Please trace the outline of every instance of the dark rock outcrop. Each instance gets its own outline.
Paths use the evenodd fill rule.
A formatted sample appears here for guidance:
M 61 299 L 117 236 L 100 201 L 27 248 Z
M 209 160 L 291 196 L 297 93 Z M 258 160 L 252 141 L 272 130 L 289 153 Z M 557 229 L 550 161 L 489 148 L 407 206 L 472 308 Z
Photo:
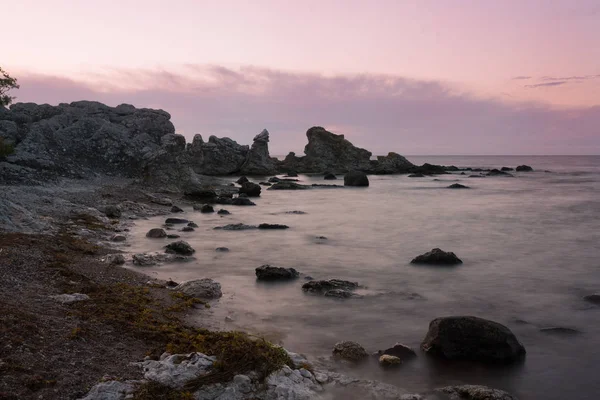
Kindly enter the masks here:
M 404 157 L 394 152 L 390 152 L 387 156 L 377 156 L 377 162 L 370 162 L 371 166 L 368 171 L 377 174 L 383 174 L 404 173 L 409 171 L 415 166 Z
M 434 319 L 430 324 L 428 332 L 421 345 L 422 350 L 431 355 L 449 359 L 457 359 L 487 362 L 513 362 L 523 357 L 526 352 L 524 347 L 507 327 L 496 322 L 472 316 L 455 316 Z
M 435 248 L 428 252 L 418 256 L 411 261 L 411 263 L 416 264 L 423 264 L 446 265 L 450 265 L 461 264 L 462 260 L 457 257 L 453 252 L 446 252 L 438 248 Z
M 261 186 L 255 183 L 251 182 L 246 182 L 241 185 L 241 187 L 239 190 L 240 195 L 245 194 L 249 197 L 259 197 L 261 193 L 262 189 Z
M 105 215 L 110 218 L 114 218 L 116 219 L 120 218 L 122 214 L 121 210 L 118 206 L 114 205 L 109 205 L 104 208 Z
M 369 181 L 367 176 L 364 172 L 358 171 L 349 171 L 344 177 L 344 186 L 360 186 L 362 187 L 369 186 Z
M 262 223 L 257 227 L 260 229 L 271 229 L 269 230 L 277 229 L 281 230 L 282 229 L 288 229 L 289 227 L 289 226 L 281 224 L 274 224 Z
M 516 169 L 517 172 L 529 172 L 533 171 L 533 168 L 531 166 L 525 165 L 519 165 L 521 166 L 517 166 Z
M 235 182 L 241 185 L 244 183 L 249 182 L 248 178 L 246 176 L 242 176 Z
M 415 351 L 409 347 L 404 345 L 400 343 L 397 343 L 392 347 L 382 351 L 378 351 L 377 355 L 381 356 L 382 355 L 389 355 L 397 357 L 401 359 L 401 360 L 405 360 L 416 357 Z
M 499 170 L 503 172 L 513 171 L 514 169 L 510 167 L 503 167 Z
M 447 188 L 452 189 L 469 189 L 470 187 L 461 184 L 455 183 L 447 187 Z
M 178 218 L 168 218 L 165 220 L 165 224 L 186 224 L 191 222 L 186 219 Z
M 252 146 L 247 156 L 245 161 L 241 167 L 241 172 L 250 175 L 268 175 L 276 172 L 275 160 L 270 157 L 268 147 L 269 137 L 269 133 L 265 128 L 261 133 L 254 137 Z
M 255 269 L 256 276 L 258 280 L 272 281 L 277 280 L 288 280 L 295 279 L 299 277 L 298 271 L 293 268 L 289 268 L 277 267 L 273 266 L 266 264 L 268 265 L 263 265 Z

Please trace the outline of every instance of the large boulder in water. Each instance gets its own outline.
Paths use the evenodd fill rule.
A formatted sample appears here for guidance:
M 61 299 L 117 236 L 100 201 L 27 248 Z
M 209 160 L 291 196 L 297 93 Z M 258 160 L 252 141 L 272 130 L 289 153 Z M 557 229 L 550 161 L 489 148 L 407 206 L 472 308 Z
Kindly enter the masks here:
M 359 362 L 364 360 L 368 358 L 368 354 L 364 348 L 359 344 L 355 342 L 351 341 L 343 341 L 335 344 L 332 352 L 334 357 L 337 358 L 353 362 Z
M 457 257 L 454 252 L 446 252 L 438 248 L 435 248 L 430 251 L 414 258 L 410 263 L 417 264 L 422 264 L 445 265 L 450 265 L 461 264 L 462 260 Z
M 267 264 L 260 267 L 256 268 L 255 272 L 256 274 L 257 280 L 271 281 L 282 280 L 291 280 L 299 277 L 298 271 L 293 268 L 288 268 L 278 267 L 272 266 Z
M 239 188 L 239 193 L 241 194 L 245 194 L 249 197 L 259 197 L 261 193 L 262 189 L 260 185 L 252 182 L 244 182 L 246 183 L 242 183 L 240 190 Z
M 421 349 L 431 355 L 453 360 L 467 360 L 497 363 L 513 362 L 522 358 L 526 352 L 524 347 L 507 327 L 496 322 L 472 316 L 454 316 L 433 319 L 429 326 L 429 330 L 421 345 Z
M 525 165 L 519 165 L 521 166 L 517 166 L 516 169 L 517 172 L 529 172 L 533 171 L 533 168 L 531 166 Z
M 344 186 L 369 186 L 369 181 L 367 176 L 364 172 L 358 171 L 352 171 L 347 173 L 344 177 Z
M 252 146 L 245 161 L 241 167 L 241 173 L 249 175 L 268 175 L 276 173 L 276 168 L 274 160 L 270 157 L 268 147 L 269 137 L 269 133 L 265 128 L 262 132 L 254 137 Z
M 176 241 L 165 246 L 166 250 L 165 251 L 166 253 L 177 254 L 181 255 L 188 256 L 192 255 L 195 251 L 187 242 L 183 241 Z

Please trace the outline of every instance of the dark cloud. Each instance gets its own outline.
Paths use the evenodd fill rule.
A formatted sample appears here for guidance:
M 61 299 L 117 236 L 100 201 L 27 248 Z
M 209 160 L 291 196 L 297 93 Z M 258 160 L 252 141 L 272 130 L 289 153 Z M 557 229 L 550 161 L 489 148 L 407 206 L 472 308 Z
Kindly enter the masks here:
M 526 85 L 523 87 L 528 88 L 534 88 L 547 87 L 551 87 L 560 86 L 565 84 L 569 82 L 567 81 L 554 81 L 552 82 L 542 83 L 536 84 Z
M 528 80 L 533 78 L 530 76 L 516 76 L 510 79 L 515 80 Z
M 590 80 L 600 78 L 600 75 L 585 75 L 583 76 L 575 76 L 557 77 L 545 76 L 539 79 L 542 81 L 577 81 Z
M 395 151 L 401 154 L 600 154 L 600 107 L 556 110 L 544 105 L 478 97 L 454 90 L 441 82 L 416 80 L 395 76 L 375 75 L 331 76 L 303 73 L 292 73 L 252 67 L 233 69 L 217 66 L 186 65 L 177 70 L 151 70 L 115 71 L 93 77 L 94 84 L 60 77 L 20 74 L 21 89 L 15 93 L 19 100 L 54 104 L 84 99 L 96 100 L 112 105 L 130 103 L 140 107 L 162 108 L 170 112 L 178 132 L 191 139 L 194 134 L 227 136 L 247 145 L 265 127 L 271 132 L 271 154 L 280 155 L 292 151 L 301 152 L 306 142 L 305 130 L 314 125 L 324 126 L 335 132 L 345 134 L 349 140 L 378 154 Z M 555 87 L 558 82 L 546 82 Z

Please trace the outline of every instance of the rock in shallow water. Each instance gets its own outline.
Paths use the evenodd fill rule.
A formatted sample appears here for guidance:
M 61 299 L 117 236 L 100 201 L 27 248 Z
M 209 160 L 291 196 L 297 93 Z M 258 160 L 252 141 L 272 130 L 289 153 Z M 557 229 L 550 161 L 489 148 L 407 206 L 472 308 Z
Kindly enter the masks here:
M 159 361 L 150 360 L 140 363 L 143 369 L 144 378 L 149 380 L 154 381 L 173 389 L 183 389 L 186 383 L 197 377 L 203 376 L 209 373 L 212 369 L 213 364 L 216 360 L 216 357 L 207 356 L 201 353 L 191 353 L 186 355 L 182 354 L 168 355 L 163 355 Z
M 405 360 L 416 357 L 415 351 L 409 347 L 400 343 L 396 343 L 394 346 L 383 351 L 379 350 L 377 354 L 380 356 L 383 355 L 388 355 L 397 357 L 401 359 L 401 360 Z
M 354 186 L 365 187 L 369 186 L 369 181 L 367 176 L 364 172 L 356 171 L 349 171 L 344 177 L 344 186 Z
M 423 264 L 446 265 L 450 265 L 461 264 L 462 260 L 457 257 L 453 252 L 446 252 L 438 248 L 435 248 L 428 252 L 418 256 L 411 261 L 411 263 L 416 264 Z
M 189 221 L 187 219 L 175 218 L 168 218 L 165 220 L 165 224 L 187 224 Z
M 260 229 L 288 229 L 289 227 L 289 226 L 281 224 L 274 224 L 262 223 L 257 227 Z
M 449 359 L 457 359 L 498 363 L 513 362 L 522 358 L 526 352 L 524 347 L 507 327 L 496 322 L 472 316 L 455 316 L 434 319 L 430 324 L 428 332 L 421 345 L 422 350 L 431 355 Z
M 398 357 L 390 355 L 384 354 L 379 357 L 379 363 L 381 366 L 386 368 L 399 366 L 402 364 L 402 360 Z
M 244 230 L 257 229 L 258 227 L 254 225 L 248 225 L 241 223 L 237 223 L 235 224 L 229 224 L 224 226 L 220 226 L 213 228 L 216 230 L 236 230 L 234 231 L 240 230 Z
M 249 197 L 259 197 L 262 189 L 260 185 L 257 184 L 252 182 L 247 182 L 242 184 L 240 190 L 239 188 L 239 193 L 241 194 L 245 194 Z
M 310 281 L 303 284 L 302 289 L 307 292 L 323 295 L 329 297 L 337 297 L 341 298 L 356 297 L 361 297 L 352 292 L 359 287 L 359 283 L 335 279 L 330 280 Z
M 368 356 L 368 354 L 364 348 L 359 344 L 355 342 L 351 341 L 343 341 L 335 344 L 332 352 L 334 357 L 348 361 L 357 362 L 365 360 Z
M 293 268 L 289 268 L 277 267 L 266 264 L 268 265 L 263 265 L 255 269 L 256 276 L 258 280 L 270 281 L 281 280 L 288 280 L 295 279 L 299 277 L 298 271 Z
M 195 251 L 187 242 L 183 241 L 176 241 L 165 246 L 166 250 L 165 251 L 166 253 L 177 254 L 181 255 L 188 256 L 192 255 Z
M 600 304 L 600 293 L 595 293 L 593 294 L 584 296 L 583 298 L 584 300 L 594 304 Z
M 189 296 L 202 299 L 216 299 L 222 297 L 221 284 L 213 280 L 208 278 L 193 280 L 184 282 L 175 287 L 175 290 L 179 291 Z
M 238 197 L 234 199 L 231 202 L 232 205 L 243 206 L 255 206 L 256 204 L 249 199 L 247 198 L 242 197 Z
M 447 188 L 452 189 L 469 189 L 470 187 L 460 184 L 456 183 L 447 187 Z
M 217 214 L 222 215 L 227 215 L 231 214 L 228 210 L 224 209 L 220 209 L 217 213 Z
M 533 168 L 531 166 L 525 165 L 519 165 L 521 166 L 517 166 L 516 169 L 517 172 L 529 172 L 533 171 Z
M 167 234 L 165 230 L 161 228 L 153 228 L 147 232 L 146 237 L 151 238 L 163 238 L 167 237 Z
M 175 205 L 173 205 L 171 209 L 171 212 L 174 213 L 181 213 L 185 211 L 179 207 Z

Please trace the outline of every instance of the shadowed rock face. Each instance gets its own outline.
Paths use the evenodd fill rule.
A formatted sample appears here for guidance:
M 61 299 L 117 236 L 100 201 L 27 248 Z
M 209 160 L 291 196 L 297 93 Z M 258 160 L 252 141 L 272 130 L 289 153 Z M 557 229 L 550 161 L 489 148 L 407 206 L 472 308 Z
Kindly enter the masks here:
M 253 143 L 244 163 L 241 168 L 241 173 L 251 175 L 269 175 L 277 173 L 276 172 L 275 160 L 270 157 L 268 148 L 269 136 L 269 132 L 265 129 L 253 139 Z

